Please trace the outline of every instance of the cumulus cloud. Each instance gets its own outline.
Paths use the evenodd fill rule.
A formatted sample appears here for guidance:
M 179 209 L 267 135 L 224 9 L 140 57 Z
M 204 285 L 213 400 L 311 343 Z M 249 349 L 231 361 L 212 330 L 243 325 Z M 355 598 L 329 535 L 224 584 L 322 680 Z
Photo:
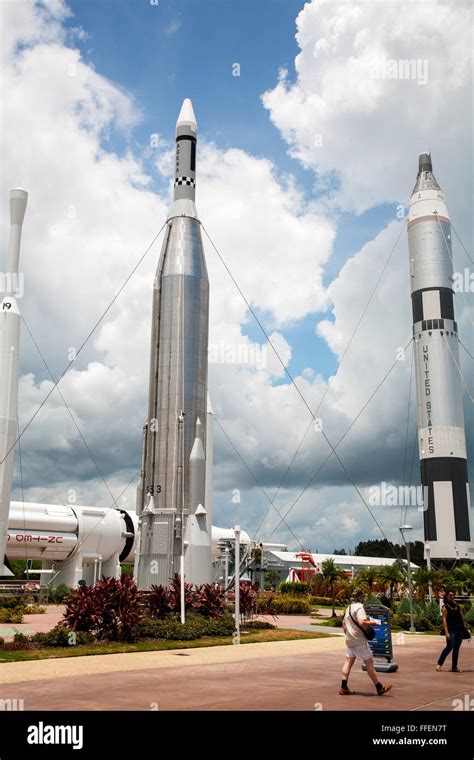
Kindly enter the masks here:
M 414 178 L 413 156 L 427 144 L 415 117 L 429 89 L 434 102 L 426 110 L 433 132 L 446 122 L 443 150 L 467 144 L 460 118 L 453 125 L 450 112 L 466 86 L 466 69 L 442 43 L 447 33 L 440 20 L 436 45 L 429 40 L 419 54 L 430 56 L 430 82 L 424 87 L 408 81 L 379 81 L 361 76 L 369 55 L 414 55 L 421 12 L 415 4 L 403 46 L 392 4 L 331 4 L 307 4 L 297 19 L 299 53 L 294 84 L 286 73 L 263 100 L 294 156 L 314 174 L 320 194 L 308 199 L 290 175 L 281 175 L 271 160 L 199 140 L 198 209 L 209 234 L 251 305 L 257 311 L 285 365 L 290 367 L 293 349 L 284 329 L 313 314 L 317 332 L 340 359 L 401 226 L 396 220 L 350 259 L 327 289 L 322 282 L 338 229 L 334 206 L 359 212 L 379 201 L 403 201 Z M 166 180 L 172 169 L 172 149 L 160 136 L 170 126 L 157 122 L 157 142 L 140 153 L 129 142 L 142 111 L 129 93 L 83 61 L 64 25 L 70 11 L 60 0 L 43 3 L 21 0 L 2 9 L 8 31 L 2 75 L 4 132 L 2 206 L 7 207 L 9 189 L 20 183 L 30 191 L 21 264 L 26 277 L 21 309 L 56 377 L 119 289 L 165 220 L 168 199 L 151 191 L 151 165 Z M 204 233 L 210 288 L 210 388 L 216 417 L 272 499 L 305 432 L 306 438 L 275 501 L 284 514 L 331 450 L 263 335 L 257 339 L 247 337 L 253 319 L 222 262 Z M 154 246 L 59 386 L 112 494 L 134 508 L 133 486 L 124 492 L 139 467 L 141 427 L 146 416 L 152 284 L 161 241 Z M 406 243 L 403 237 L 341 368 L 332 378 L 320 414 L 323 430 L 333 444 L 343 435 L 409 339 L 410 323 Z M 22 438 L 25 498 L 65 502 L 70 489 L 76 489 L 78 501 L 111 505 L 111 498 L 56 390 Z M 364 488 L 380 481 L 402 479 L 408 387 L 410 355 L 397 362 L 394 372 L 341 444 L 340 455 L 351 477 Z M 380 533 L 338 462 L 332 458 L 297 502 L 288 521 L 304 544 L 325 551 Z M 230 524 L 238 520 L 252 534 L 269 503 L 216 424 L 215 469 L 215 521 Z M 53 385 L 24 329 L 22 337 L 21 423 L 27 422 Z M 318 371 L 318 358 L 309 344 L 306 367 L 294 380 L 312 410 L 317 408 L 329 385 Z M 457 200 L 456 170 L 463 181 L 466 169 L 445 158 L 443 170 Z M 398 515 L 381 513 L 380 521 L 395 540 Z M 260 536 L 272 534 L 280 519 L 272 508 Z M 111 150 L 109 138 L 117 132 L 127 146 L 120 154 Z M 272 540 L 296 540 L 288 529 L 279 527 Z M 455 13 L 454 26 L 463 41 L 463 10 Z M 2 215 L 0 238 L 5 241 L 9 230 Z M 402 96 L 406 118 L 396 120 Z M 231 498 L 236 489 L 243 495 L 239 505 Z M 314 132 L 322 133 L 322 146 L 315 145 Z
M 296 79 L 292 81 L 292 72 L 283 70 L 276 86 L 264 94 L 263 101 L 273 122 L 289 145 L 290 154 L 315 173 L 317 189 L 327 191 L 334 205 L 358 213 L 381 202 L 404 202 L 413 184 L 418 153 L 431 147 L 439 174 L 447 177 L 445 190 L 452 196 L 452 190 L 469 187 L 470 157 L 471 125 L 472 52 L 471 47 L 472 7 L 466 3 L 376 2 L 333 2 L 314 0 L 304 5 L 296 20 L 296 39 L 301 51 L 295 59 Z

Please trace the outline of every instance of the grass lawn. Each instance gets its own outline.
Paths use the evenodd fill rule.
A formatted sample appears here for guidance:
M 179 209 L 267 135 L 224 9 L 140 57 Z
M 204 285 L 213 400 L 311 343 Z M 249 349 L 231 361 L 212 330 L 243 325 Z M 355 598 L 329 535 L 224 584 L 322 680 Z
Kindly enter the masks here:
M 169 650 L 229 645 L 233 644 L 232 636 L 222 637 L 204 637 L 200 639 L 188 641 L 178 641 L 150 639 L 133 643 L 101 643 L 90 645 L 80 645 L 67 647 L 15 650 L 0 650 L 0 662 L 10 662 L 93 655 Z M 322 638 L 327 638 L 330 634 L 305 631 L 276 629 L 251 632 L 247 634 L 241 633 L 241 644 L 278 641 Z

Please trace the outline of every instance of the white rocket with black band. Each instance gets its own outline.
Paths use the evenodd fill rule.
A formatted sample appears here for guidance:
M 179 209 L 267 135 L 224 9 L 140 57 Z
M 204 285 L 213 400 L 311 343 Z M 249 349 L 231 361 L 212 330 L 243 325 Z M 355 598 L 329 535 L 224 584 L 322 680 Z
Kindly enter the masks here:
M 457 324 L 455 320 L 453 296 L 453 269 L 451 245 L 451 224 L 443 193 L 433 174 L 431 156 L 423 152 L 419 158 L 419 169 L 415 186 L 410 201 L 408 232 L 418 419 L 418 434 L 422 484 L 424 488 L 424 529 L 426 550 L 431 559 L 452 559 L 474 558 L 470 524 L 470 505 L 461 377 Z

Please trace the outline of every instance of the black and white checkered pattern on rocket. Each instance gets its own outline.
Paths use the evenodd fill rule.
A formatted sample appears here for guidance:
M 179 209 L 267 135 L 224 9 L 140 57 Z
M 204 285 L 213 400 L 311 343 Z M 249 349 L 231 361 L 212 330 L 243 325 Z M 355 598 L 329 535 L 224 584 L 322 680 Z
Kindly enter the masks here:
M 186 186 L 195 187 L 195 181 L 193 178 L 189 177 L 179 177 L 175 179 L 174 186 Z

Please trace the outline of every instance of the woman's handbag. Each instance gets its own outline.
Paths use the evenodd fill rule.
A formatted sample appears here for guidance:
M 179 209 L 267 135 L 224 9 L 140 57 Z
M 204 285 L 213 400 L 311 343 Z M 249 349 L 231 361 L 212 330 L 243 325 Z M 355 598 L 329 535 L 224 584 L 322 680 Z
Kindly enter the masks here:
M 468 628 L 464 628 L 463 633 L 463 640 L 470 640 L 471 638 L 471 634 Z
M 373 640 L 376 636 L 375 632 L 373 628 L 369 626 L 365 628 L 360 625 L 353 617 L 350 610 L 350 605 L 348 609 L 350 616 L 352 620 L 360 629 L 363 633 L 367 640 Z

